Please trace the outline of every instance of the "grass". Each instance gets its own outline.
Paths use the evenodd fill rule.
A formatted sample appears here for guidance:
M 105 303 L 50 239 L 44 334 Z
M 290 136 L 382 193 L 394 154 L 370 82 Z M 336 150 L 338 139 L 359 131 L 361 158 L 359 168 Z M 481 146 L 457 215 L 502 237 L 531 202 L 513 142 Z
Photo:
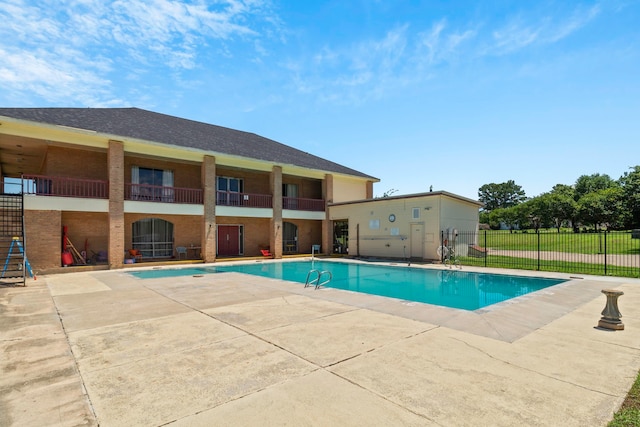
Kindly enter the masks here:
M 570 231 L 563 231 L 559 234 L 554 230 L 540 230 L 540 234 L 532 230 L 517 231 L 511 234 L 508 230 L 489 230 L 478 232 L 478 246 L 506 250 L 552 251 L 591 254 L 604 253 L 606 247 L 607 254 L 640 254 L 640 239 L 631 239 L 631 232 L 584 233 L 574 233 Z
M 596 275 L 607 275 L 621 277 L 629 277 L 636 278 L 640 277 L 640 269 L 637 267 L 627 267 L 612 265 L 608 265 L 606 273 L 603 264 L 597 264 L 577 262 L 559 261 L 541 260 L 538 267 L 538 259 L 515 257 L 490 255 L 486 259 L 473 257 L 457 257 L 462 265 L 499 268 L 506 268 L 526 270 L 545 271 L 554 272 L 587 274 Z
M 640 374 L 636 379 L 631 389 L 628 393 L 627 396 L 620 409 L 614 416 L 613 420 L 608 425 L 608 427 L 625 427 L 640 426 Z

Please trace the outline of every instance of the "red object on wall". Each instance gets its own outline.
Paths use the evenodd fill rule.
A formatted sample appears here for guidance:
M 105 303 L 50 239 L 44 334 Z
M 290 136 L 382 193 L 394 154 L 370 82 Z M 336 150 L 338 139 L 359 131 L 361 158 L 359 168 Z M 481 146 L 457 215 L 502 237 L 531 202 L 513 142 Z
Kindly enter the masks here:
M 73 264 L 73 257 L 71 253 L 67 251 L 63 252 L 62 251 L 61 257 L 62 265 L 64 266 L 68 266 Z
M 62 235 L 62 251 L 63 253 L 67 251 L 68 247 L 68 240 L 67 236 L 68 228 L 67 226 L 63 226 Z

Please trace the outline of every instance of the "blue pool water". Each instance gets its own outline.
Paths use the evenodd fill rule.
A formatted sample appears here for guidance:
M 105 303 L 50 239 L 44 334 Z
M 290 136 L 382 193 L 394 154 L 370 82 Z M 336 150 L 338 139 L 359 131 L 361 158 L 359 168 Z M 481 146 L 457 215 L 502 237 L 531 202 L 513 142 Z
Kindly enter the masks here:
M 434 270 L 401 266 L 385 266 L 324 261 L 303 261 L 295 262 L 241 264 L 200 268 L 166 269 L 130 272 L 138 278 L 156 278 L 228 272 L 236 272 L 296 282 L 305 283 L 308 274 L 311 269 L 331 271 L 333 279 L 325 286 L 340 289 L 468 310 L 474 310 L 561 283 L 565 280 L 544 278 L 469 272 L 456 270 Z

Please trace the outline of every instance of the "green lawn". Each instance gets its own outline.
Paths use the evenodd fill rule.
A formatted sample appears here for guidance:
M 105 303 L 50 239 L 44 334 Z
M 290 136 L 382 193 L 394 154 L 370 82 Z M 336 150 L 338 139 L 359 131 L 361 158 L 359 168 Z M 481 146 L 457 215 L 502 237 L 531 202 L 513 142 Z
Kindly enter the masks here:
M 608 427 L 629 427 L 640 426 L 640 376 L 638 376 L 634 384 L 628 394 L 619 411 L 614 416 L 613 420 L 608 425 Z
M 457 257 L 462 265 L 500 268 L 504 268 L 569 273 L 597 275 L 606 275 L 621 277 L 631 277 L 636 278 L 640 277 L 640 268 L 636 267 L 625 267 L 612 265 L 608 265 L 606 273 L 602 264 L 595 264 L 576 262 L 541 260 L 539 265 L 538 259 L 490 255 L 486 259 L 473 257 Z
M 541 230 L 539 234 L 532 230 L 520 231 L 511 233 L 507 230 L 489 230 L 478 232 L 478 246 L 496 249 L 513 250 L 551 251 L 590 254 L 604 253 L 605 249 L 608 254 L 640 254 L 640 239 L 631 239 L 631 232 L 621 231 L 602 233 L 574 233 L 570 231 L 562 231 L 558 233 L 554 230 Z

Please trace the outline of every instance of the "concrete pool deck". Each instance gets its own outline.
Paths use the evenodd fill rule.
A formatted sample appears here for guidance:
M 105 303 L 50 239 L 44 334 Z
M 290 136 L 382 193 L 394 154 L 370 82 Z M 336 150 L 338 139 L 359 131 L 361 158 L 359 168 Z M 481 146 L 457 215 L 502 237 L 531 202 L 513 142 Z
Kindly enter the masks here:
M 494 425 L 605 426 L 623 401 L 640 368 L 640 279 L 584 276 L 541 291 L 472 312 L 330 289 L 316 290 L 289 282 L 231 273 L 138 280 L 125 269 L 43 276 L 23 287 L 0 287 L 0 426 L 81 425 L 121 426 L 298 425 Z M 596 328 L 606 299 L 600 290 L 609 288 L 623 290 L 619 305 L 626 330 L 613 332 Z M 569 275 L 520 272 L 516 274 L 570 278 Z M 510 273 L 514 271 L 463 268 L 467 271 Z

